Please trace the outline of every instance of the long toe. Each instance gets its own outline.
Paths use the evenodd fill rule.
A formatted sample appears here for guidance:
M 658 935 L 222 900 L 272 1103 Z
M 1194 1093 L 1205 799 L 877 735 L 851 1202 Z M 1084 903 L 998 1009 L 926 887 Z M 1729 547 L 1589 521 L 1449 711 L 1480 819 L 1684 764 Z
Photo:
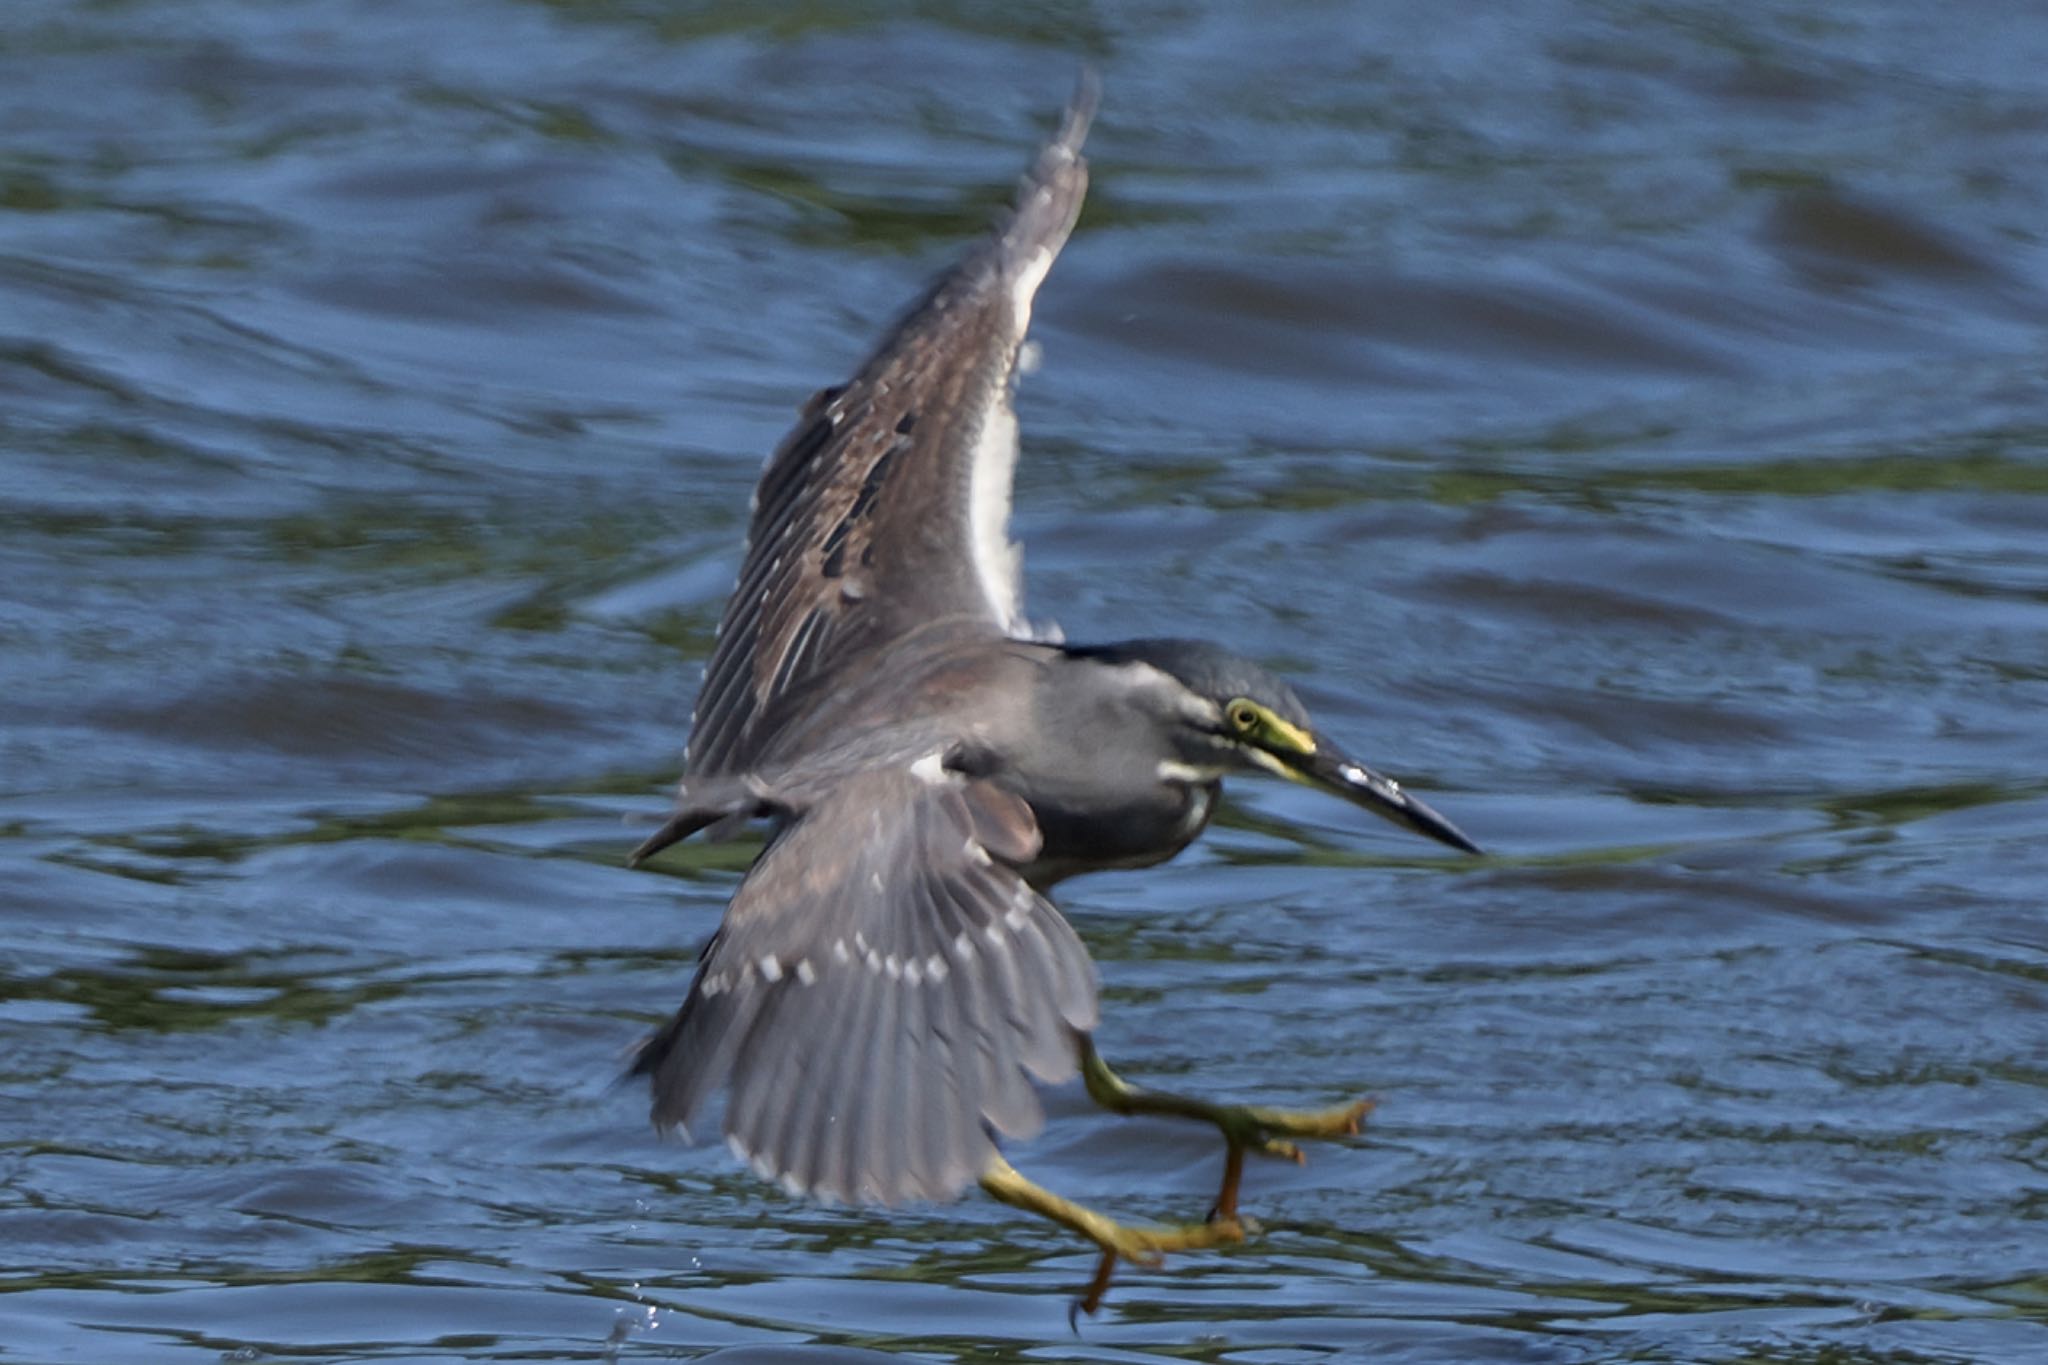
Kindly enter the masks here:
M 1243 1242 L 1247 1237 L 1246 1223 L 1235 1216 L 1220 1217 L 1213 1215 L 1207 1223 L 1189 1225 L 1156 1225 L 1134 1226 L 1112 1223 L 1089 1234 L 1104 1250 L 1095 1275 L 1086 1290 L 1069 1308 L 1070 1327 L 1076 1327 L 1080 1315 L 1092 1316 L 1099 1308 L 1113 1280 L 1114 1270 L 1119 1260 L 1148 1268 L 1159 1266 L 1167 1253 L 1210 1249 Z
M 1374 1106 L 1373 1101 L 1363 1098 L 1349 1103 L 1318 1110 L 1292 1110 L 1249 1105 L 1242 1110 L 1247 1122 L 1256 1129 L 1262 1141 L 1251 1145 L 1273 1155 L 1299 1160 L 1299 1152 L 1292 1144 L 1272 1140 L 1291 1138 L 1326 1140 L 1359 1135 Z
M 1133 1227 L 1118 1225 L 1113 1244 L 1105 1244 L 1105 1250 L 1113 1250 L 1117 1256 L 1139 1265 L 1156 1266 L 1166 1253 L 1209 1249 L 1244 1242 L 1246 1235 L 1244 1224 L 1234 1216 L 1223 1216 L 1200 1224 Z

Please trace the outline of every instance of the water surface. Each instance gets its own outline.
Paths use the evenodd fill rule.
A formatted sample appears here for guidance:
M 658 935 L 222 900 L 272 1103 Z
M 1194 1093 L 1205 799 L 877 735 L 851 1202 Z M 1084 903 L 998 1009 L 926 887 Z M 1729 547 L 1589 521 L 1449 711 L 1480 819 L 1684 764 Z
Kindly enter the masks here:
M 1704 4 L 924 6 L 881 20 L 863 6 L 320 0 L 14 0 L 0 17 L 0 1060 L 0 1361 L 783 1359 L 1386 1361 L 2016 1362 L 2048 1355 L 2048 248 L 2048 26 L 2030 4 Z M 636 873 L 622 859 L 662 808 L 762 453 L 999 204 L 1086 57 L 1105 83 L 1090 208 L 1040 302 L 1018 511 L 1033 610 L 1081 640 L 1166 631 L 1223 638 L 1292 675 L 1333 734 L 1426 792 L 1495 854 L 1459 862 L 1301 791 L 1242 785 L 1206 843 L 1167 868 L 1071 883 L 1064 903 L 1104 970 L 1104 1050 L 1132 1075 L 1232 1099 L 1381 1100 L 1366 1139 L 1250 1175 L 1262 1241 L 1128 1275 L 1077 1338 L 1065 1311 L 1092 1258 L 1066 1235 L 981 1200 L 889 1214 L 797 1204 L 706 1148 L 656 1140 L 640 1092 L 611 1085 L 629 1045 L 676 1004 L 748 849 L 690 848 Z M 1012 1155 L 1035 1178 L 1134 1219 L 1199 1216 L 1216 1176 L 1213 1134 L 1105 1118 L 1057 1091 L 1047 1134 Z

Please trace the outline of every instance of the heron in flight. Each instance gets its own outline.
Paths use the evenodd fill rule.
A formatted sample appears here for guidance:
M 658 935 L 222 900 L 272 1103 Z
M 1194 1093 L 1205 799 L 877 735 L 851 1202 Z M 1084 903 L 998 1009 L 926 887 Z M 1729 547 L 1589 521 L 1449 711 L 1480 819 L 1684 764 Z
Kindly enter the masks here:
M 1246 1152 L 1300 1159 L 1296 1141 L 1357 1133 L 1367 1101 L 1312 1112 L 1214 1103 L 1128 1084 L 1097 1055 L 1098 976 L 1082 942 L 1045 893 L 1074 874 L 1169 860 L 1206 827 L 1225 776 L 1267 773 L 1321 789 L 1448 845 L 1476 853 L 1472 840 L 1400 785 L 1349 757 L 1316 727 L 1291 688 L 1259 665 L 1215 644 L 1166 637 L 1079 647 L 1034 634 L 1021 613 L 1019 553 L 1007 534 L 1019 430 L 1011 399 L 1035 294 L 1074 225 L 1087 184 L 1081 147 L 1095 107 L 1095 82 L 1085 76 L 1058 129 L 1024 177 L 1013 210 L 901 319 L 848 382 L 817 392 L 766 465 L 755 494 L 745 555 L 697 701 L 675 813 L 632 854 L 636 862 L 707 827 L 765 820 L 767 843 L 734 894 L 677 1014 L 639 1049 L 632 1071 L 650 1078 L 656 1125 L 685 1128 L 723 1087 L 725 1136 L 736 1154 L 793 1194 L 868 1205 L 954 1198 L 969 1186 L 1072 1229 L 1101 1248 L 1100 1269 L 1078 1306 L 1093 1312 L 1119 1259 L 1154 1265 L 1163 1254 L 1242 1240 L 1237 1197 Z M 1080 1074 L 1090 1097 L 1117 1114 L 1175 1114 L 1215 1125 L 1227 1148 L 1221 1188 L 1207 1221 L 1171 1227 L 1125 1225 L 1030 1182 L 1005 1160 L 998 1140 L 1032 1136 L 1044 1122 L 1035 1088 Z

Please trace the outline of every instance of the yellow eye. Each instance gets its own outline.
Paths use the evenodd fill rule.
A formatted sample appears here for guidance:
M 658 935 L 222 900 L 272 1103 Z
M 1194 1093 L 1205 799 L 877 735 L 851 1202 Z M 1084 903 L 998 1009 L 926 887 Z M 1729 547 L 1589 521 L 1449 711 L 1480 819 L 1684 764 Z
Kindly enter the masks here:
M 1250 734 L 1259 728 L 1260 716 L 1258 708 L 1248 701 L 1239 700 L 1230 704 L 1227 714 L 1230 724 L 1240 732 Z

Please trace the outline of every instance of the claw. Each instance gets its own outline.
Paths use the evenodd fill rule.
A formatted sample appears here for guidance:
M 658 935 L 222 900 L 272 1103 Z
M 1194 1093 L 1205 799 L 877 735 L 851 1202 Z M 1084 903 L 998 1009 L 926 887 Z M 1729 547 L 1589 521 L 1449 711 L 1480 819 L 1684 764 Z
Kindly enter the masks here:
M 1112 1281 L 1117 1258 L 1116 1253 L 1105 1250 L 1099 1260 L 1098 1267 L 1085 1292 L 1070 1304 L 1068 1315 L 1070 1330 L 1074 1335 L 1079 1336 L 1078 1318 L 1083 1314 L 1092 1317 L 1099 1308 Z

